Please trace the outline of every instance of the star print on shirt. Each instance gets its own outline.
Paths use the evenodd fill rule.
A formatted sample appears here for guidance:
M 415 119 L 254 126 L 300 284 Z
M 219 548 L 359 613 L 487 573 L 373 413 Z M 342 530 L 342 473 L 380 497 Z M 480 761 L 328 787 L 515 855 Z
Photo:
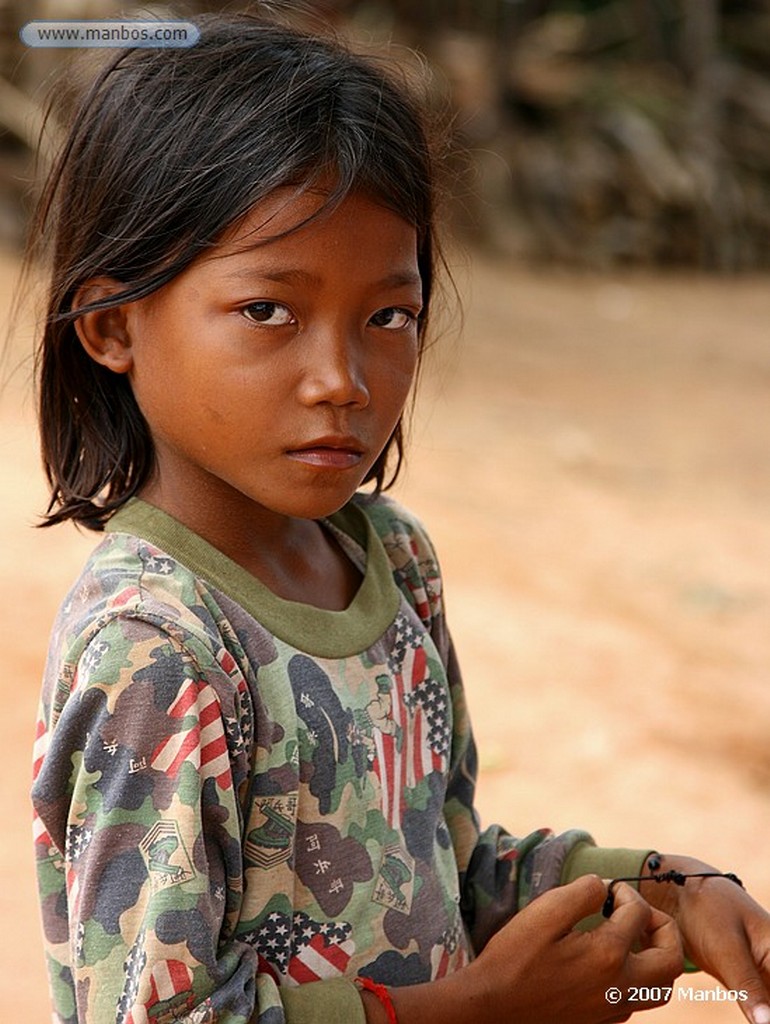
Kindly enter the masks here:
M 297 912 L 292 915 L 272 911 L 265 919 L 260 927 L 241 937 L 256 946 L 262 967 L 272 967 L 272 974 L 285 978 L 287 982 L 299 984 L 312 981 L 341 976 L 345 970 L 355 947 L 351 938 L 352 930 L 351 925 L 345 922 L 316 922 L 303 912 Z

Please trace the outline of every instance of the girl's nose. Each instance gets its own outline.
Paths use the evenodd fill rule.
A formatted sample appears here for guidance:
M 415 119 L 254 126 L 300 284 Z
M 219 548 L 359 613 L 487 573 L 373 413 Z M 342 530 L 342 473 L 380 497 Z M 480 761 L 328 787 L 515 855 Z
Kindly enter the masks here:
M 364 342 L 338 331 L 317 332 L 312 343 L 308 343 L 307 360 L 300 388 L 301 400 L 309 405 L 327 403 L 337 406 L 351 405 L 362 409 L 369 404 L 370 396 L 366 381 Z

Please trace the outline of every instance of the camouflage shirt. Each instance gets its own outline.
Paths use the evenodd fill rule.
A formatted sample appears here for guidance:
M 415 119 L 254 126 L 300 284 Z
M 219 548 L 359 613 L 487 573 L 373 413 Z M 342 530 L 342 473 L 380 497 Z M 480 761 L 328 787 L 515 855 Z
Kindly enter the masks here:
M 509 916 L 539 892 L 587 870 L 635 868 L 644 853 L 598 851 L 584 832 L 554 837 L 546 829 L 517 840 L 496 826 L 481 833 L 473 808 L 475 754 L 462 686 L 443 615 L 440 576 L 431 543 L 415 518 L 388 499 L 356 499 L 324 524 L 363 574 L 359 590 L 346 611 L 330 611 L 278 598 L 247 572 L 161 511 L 135 499 L 118 512 L 62 607 L 52 637 L 35 748 L 35 840 L 48 966 L 56 1024 L 127 1024 L 363 1021 L 362 1005 L 352 979 L 361 974 L 391 986 L 428 981 L 461 968 Z

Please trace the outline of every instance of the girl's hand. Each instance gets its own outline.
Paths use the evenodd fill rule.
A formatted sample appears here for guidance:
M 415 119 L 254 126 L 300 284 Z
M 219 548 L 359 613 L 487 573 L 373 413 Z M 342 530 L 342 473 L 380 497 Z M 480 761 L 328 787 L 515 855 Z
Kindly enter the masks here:
M 685 953 L 692 962 L 716 978 L 729 990 L 744 991 L 749 995 L 746 1001 L 739 1003 L 748 1020 L 755 1024 L 770 1024 L 770 915 L 741 888 L 729 879 L 718 878 L 688 879 L 683 887 L 641 882 L 641 892 L 650 903 L 670 914 L 676 921 L 681 932 Z M 665 856 L 662 870 L 674 869 L 685 873 L 717 870 L 690 857 Z
M 580 920 L 599 911 L 608 891 L 597 876 L 584 876 L 570 884 L 545 893 L 519 913 L 491 939 L 478 958 L 462 970 L 439 981 L 409 987 L 389 989 L 399 1024 L 564 1024 L 607 1024 L 627 1020 L 633 1011 L 665 1003 L 684 964 L 678 930 L 672 919 L 649 905 L 629 885 L 618 886 L 615 909 L 610 919 L 589 932 L 573 930 Z M 379 1024 L 387 1019 L 383 1009 L 370 993 L 362 993 L 368 1024 Z M 633 989 L 653 990 L 658 998 L 641 1002 L 633 1001 Z
M 611 918 L 587 933 L 572 930 L 581 919 L 600 910 L 607 890 L 599 878 L 587 875 L 564 887 L 546 892 L 513 918 L 491 941 L 467 972 L 476 969 L 485 988 L 484 1014 L 471 1019 L 549 1024 L 568 1020 L 573 1024 L 623 1021 L 634 1011 L 660 1005 L 670 996 L 671 987 L 684 966 L 678 930 L 670 917 L 648 905 L 629 885 L 618 886 L 616 906 Z M 631 989 L 661 989 L 660 998 L 643 1002 L 630 1002 Z

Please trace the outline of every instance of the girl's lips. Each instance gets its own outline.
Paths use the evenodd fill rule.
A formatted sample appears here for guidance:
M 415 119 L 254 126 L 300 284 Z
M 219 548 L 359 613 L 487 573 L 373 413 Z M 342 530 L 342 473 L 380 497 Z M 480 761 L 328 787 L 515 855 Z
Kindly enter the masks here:
M 293 460 L 321 468 L 346 469 L 357 466 L 363 458 L 363 452 L 356 449 L 336 446 L 320 445 L 287 451 L 287 455 Z

